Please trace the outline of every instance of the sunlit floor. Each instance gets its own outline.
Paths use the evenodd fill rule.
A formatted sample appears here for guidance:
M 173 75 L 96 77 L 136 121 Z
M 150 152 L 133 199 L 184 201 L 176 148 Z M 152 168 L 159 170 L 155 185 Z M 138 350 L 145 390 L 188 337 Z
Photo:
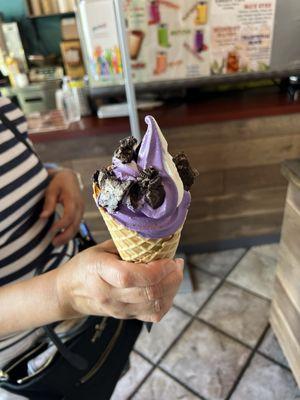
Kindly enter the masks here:
M 113 395 L 112 400 L 138 399 L 143 400 L 157 400 L 194 399 L 217 400 L 225 399 L 240 400 L 293 400 L 300 399 L 300 392 L 291 373 L 287 362 L 268 324 L 270 301 L 275 273 L 278 245 L 267 245 L 245 249 L 239 249 L 209 254 L 193 255 L 189 259 L 192 274 L 196 283 L 196 291 L 192 294 L 182 294 L 177 296 L 174 307 L 160 323 L 154 326 L 150 334 L 143 330 L 131 356 L 131 369 L 120 381 Z

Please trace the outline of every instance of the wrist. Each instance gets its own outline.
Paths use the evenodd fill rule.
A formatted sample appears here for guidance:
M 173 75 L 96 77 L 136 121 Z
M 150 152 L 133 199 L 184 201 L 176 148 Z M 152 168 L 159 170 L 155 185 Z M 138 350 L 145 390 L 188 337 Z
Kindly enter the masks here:
M 67 265 L 71 262 L 70 260 L 67 264 L 55 270 L 55 286 L 55 295 L 58 308 L 61 319 L 62 320 L 79 317 L 81 315 L 75 309 L 73 305 L 73 301 L 72 290 L 70 283 L 70 279 L 69 269 L 69 265 Z

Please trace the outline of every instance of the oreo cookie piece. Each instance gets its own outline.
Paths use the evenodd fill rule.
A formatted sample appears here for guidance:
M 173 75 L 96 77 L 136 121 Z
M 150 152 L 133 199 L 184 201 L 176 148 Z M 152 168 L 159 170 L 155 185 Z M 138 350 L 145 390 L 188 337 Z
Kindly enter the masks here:
M 156 209 L 160 207 L 163 203 L 166 195 L 165 190 L 161 182 L 161 177 L 158 176 L 151 181 L 150 181 L 147 192 L 146 191 L 145 198 L 146 202 L 154 209 Z
M 126 199 L 126 204 L 129 209 L 134 211 L 140 207 L 142 201 L 143 195 L 141 188 L 138 182 L 136 182 L 132 184 L 129 190 L 128 195 Z
M 114 157 L 118 159 L 124 164 L 130 163 L 135 157 L 135 147 L 137 143 L 137 140 L 133 137 L 128 137 L 119 141 L 120 145 L 114 152 Z
M 98 199 L 98 204 L 104 208 L 110 213 L 117 211 L 123 199 L 126 195 L 131 184 L 131 182 L 121 182 L 117 180 L 107 179 L 101 189 L 100 195 Z
M 133 159 L 136 163 L 137 162 L 139 153 L 141 146 L 142 143 L 140 142 L 135 149 Z
M 93 183 L 97 184 L 98 186 L 98 179 L 100 171 L 98 169 L 94 174 L 92 179 Z
M 126 182 L 122 182 L 118 180 L 114 173 L 112 168 L 108 166 L 108 168 L 100 170 L 98 174 L 98 184 L 101 189 L 100 194 L 98 198 L 98 205 L 106 209 L 110 213 L 117 211 L 123 199 L 127 194 L 132 182 L 128 181 Z
M 105 168 L 100 169 L 102 170 L 97 170 L 94 174 L 92 179 L 94 183 L 96 183 L 97 184 L 99 188 L 103 185 L 104 180 L 108 178 L 116 178 L 116 177 L 113 171 L 113 166 L 109 166 Z
M 159 176 L 159 172 L 154 167 L 150 167 L 148 168 L 147 168 L 141 172 L 139 177 L 137 178 L 140 185 L 143 189 L 147 190 L 147 189 L 149 185 L 150 181 L 158 177 Z
M 198 175 L 196 171 L 191 168 L 190 164 L 186 155 L 182 152 L 178 154 L 173 158 L 173 162 L 175 163 L 176 167 L 184 186 L 185 191 L 189 191 L 191 187 L 194 183 L 196 176 Z
M 162 180 L 159 175 L 159 171 L 153 167 L 149 167 L 141 172 L 140 176 L 138 179 L 138 183 L 141 189 L 142 194 L 145 196 L 145 201 L 154 209 L 156 209 L 162 205 L 164 201 L 165 197 L 165 190 L 162 184 Z

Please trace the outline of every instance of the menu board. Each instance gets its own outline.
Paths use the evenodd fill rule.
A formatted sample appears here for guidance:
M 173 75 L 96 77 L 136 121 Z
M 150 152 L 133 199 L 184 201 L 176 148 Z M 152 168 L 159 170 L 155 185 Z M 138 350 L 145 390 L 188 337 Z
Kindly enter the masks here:
M 211 5 L 211 74 L 228 74 L 240 72 L 264 72 L 268 70 L 270 65 L 276 0 L 212 0 Z
M 124 0 L 124 6 L 132 71 L 135 82 L 150 82 L 162 80 L 188 79 L 215 75 L 267 71 L 270 66 L 276 4 L 276 0 L 208 0 L 204 1 L 186 0 Z M 114 11 L 113 2 L 105 0 L 93 0 L 90 4 L 94 4 L 94 8 L 90 8 L 85 23 L 87 33 L 90 37 L 88 68 L 96 80 L 113 82 L 122 81 L 122 73 L 120 55 L 116 28 L 113 19 Z

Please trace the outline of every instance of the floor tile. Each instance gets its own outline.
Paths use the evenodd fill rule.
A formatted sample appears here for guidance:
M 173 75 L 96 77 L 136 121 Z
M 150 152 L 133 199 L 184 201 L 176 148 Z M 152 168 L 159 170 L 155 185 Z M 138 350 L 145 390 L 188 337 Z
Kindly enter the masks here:
M 231 273 L 228 278 L 228 280 L 269 299 L 272 297 L 274 281 L 276 272 L 277 256 L 277 245 L 268 245 L 266 246 L 261 246 L 250 249 Z
M 138 400 L 193 400 L 199 399 L 174 380 L 160 370 L 156 369 L 142 386 L 136 394 L 131 399 Z
M 175 298 L 174 304 L 179 307 L 188 312 L 194 315 L 204 303 L 219 283 L 221 281 L 218 277 L 214 277 L 199 270 L 199 269 L 190 267 L 190 270 L 194 285 L 195 285 L 195 289 L 192 293 L 188 293 L 178 294 Z
M 144 355 L 153 362 L 157 362 L 169 346 L 170 346 L 190 320 L 190 317 L 178 310 L 173 307 L 169 312 L 163 319 L 160 323 L 154 324 L 150 333 L 144 328 L 140 336 L 135 345 L 135 349 Z
M 134 352 L 132 352 L 130 358 L 130 368 L 128 372 L 120 379 L 110 400 L 123 400 L 128 398 L 133 392 L 149 372 L 152 367 L 152 365 L 145 360 L 140 356 Z
M 264 256 L 275 260 L 276 262 L 278 258 L 279 244 L 277 243 L 273 243 L 273 244 L 257 246 L 252 247 L 252 250 L 257 253 Z
M 198 254 L 192 255 L 190 258 L 190 262 L 197 267 L 201 268 L 201 269 L 216 275 L 222 278 L 225 276 L 246 251 L 245 249 L 235 249 L 233 250 L 229 250 L 212 253 Z
M 219 400 L 224 399 L 233 385 L 241 369 L 245 363 L 250 353 L 249 349 L 224 335 L 216 331 L 199 321 L 194 321 L 176 344 L 161 362 L 161 367 L 167 371 L 200 395 L 210 400 Z
M 199 314 L 200 318 L 206 321 L 234 337 L 251 346 L 255 346 L 268 324 L 270 304 L 270 302 L 228 283 L 224 283 L 219 290 L 218 290 Z
M 300 399 L 300 392 L 291 373 L 283 368 L 259 355 L 255 355 L 249 367 L 242 378 L 231 398 L 231 400 L 293 400 Z
M 286 366 L 286 367 L 290 367 L 289 366 L 288 362 L 284 355 L 278 342 L 276 337 L 271 328 L 270 328 L 260 347 L 259 348 L 259 352 L 263 353 L 264 354 L 276 361 Z

